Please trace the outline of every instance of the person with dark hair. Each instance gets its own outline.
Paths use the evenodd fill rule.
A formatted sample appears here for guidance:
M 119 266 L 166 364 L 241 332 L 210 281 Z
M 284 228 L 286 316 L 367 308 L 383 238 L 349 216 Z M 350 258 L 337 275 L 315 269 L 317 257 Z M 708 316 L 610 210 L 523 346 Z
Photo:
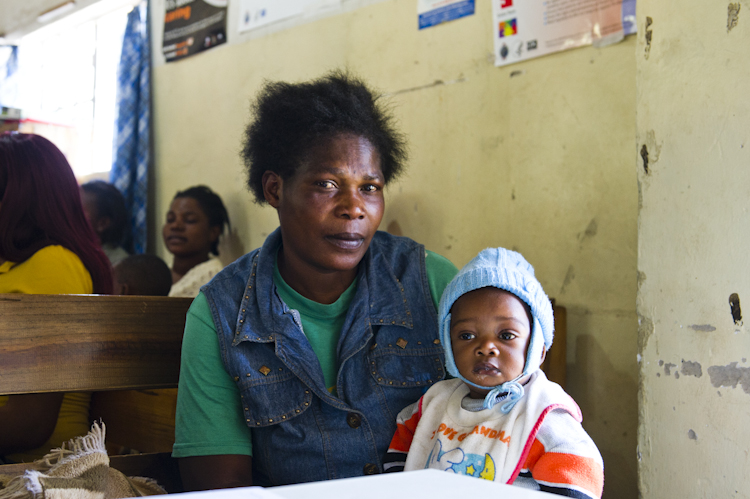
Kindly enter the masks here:
M 172 274 L 166 263 L 158 256 L 147 254 L 130 255 L 114 266 L 114 294 L 121 295 L 162 296 L 168 296 L 172 283 Z
M 81 185 L 81 195 L 84 211 L 95 232 L 99 237 L 103 250 L 113 266 L 128 256 L 128 252 L 121 246 L 125 240 L 127 224 L 127 211 L 122 193 L 113 185 L 101 180 L 94 180 Z
M 173 199 L 162 231 L 163 239 L 168 251 L 174 255 L 172 270 L 172 287 L 168 296 L 179 297 L 196 297 L 201 286 L 210 281 L 213 276 L 222 270 L 223 266 L 218 258 L 211 258 L 210 255 L 219 256 L 218 245 L 219 237 L 229 225 L 229 218 L 221 198 L 208 187 L 201 185 L 178 192 Z
M 384 211 L 383 188 L 401 172 L 406 158 L 405 142 L 385 108 L 361 80 L 336 71 L 310 83 L 267 83 L 254 104 L 255 118 L 246 130 L 243 153 L 248 172 L 248 185 L 257 202 L 270 204 L 278 214 L 280 227 L 267 237 L 264 245 L 232 263 L 201 289 L 188 313 L 183 344 L 173 456 L 179 458 L 184 488 L 192 490 L 249 485 L 279 485 L 378 473 L 395 428 L 395 414 L 421 397 L 424 390 L 444 377 L 444 355 L 438 339 L 437 304 L 444 288 L 458 271 L 452 263 L 410 239 L 377 231 Z
M 0 135 L 0 252 L 0 293 L 51 294 L 108 294 L 112 292 L 112 278 L 110 264 L 83 211 L 78 185 L 67 159 L 56 146 L 41 136 L 11 132 Z M 87 433 L 89 428 L 88 413 L 90 393 L 56 393 L 0 397 L 0 455 L 11 461 L 33 460 L 75 436 Z

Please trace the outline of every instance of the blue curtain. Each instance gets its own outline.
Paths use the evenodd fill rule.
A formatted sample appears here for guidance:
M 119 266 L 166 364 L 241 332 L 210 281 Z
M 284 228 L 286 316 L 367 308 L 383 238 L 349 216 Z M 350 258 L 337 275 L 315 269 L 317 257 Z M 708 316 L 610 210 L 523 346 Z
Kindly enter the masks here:
M 18 71 L 18 46 L 4 47 L 1 49 L 9 51 L 7 59 L 0 71 L 0 104 L 9 107 L 18 107 L 18 88 L 16 75 Z
M 122 53 L 118 71 L 117 106 L 117 117 L 114 141 L 113 164 L 109 180 L 123 193 L 130 216 L 132 232 L 132 250 L 137 254 L 145 252 L 147 241 L 147 204 L 148 176 L 150 157 L 150 49 L 148 1 L 144 1 L 130 12 L 123 42 Z

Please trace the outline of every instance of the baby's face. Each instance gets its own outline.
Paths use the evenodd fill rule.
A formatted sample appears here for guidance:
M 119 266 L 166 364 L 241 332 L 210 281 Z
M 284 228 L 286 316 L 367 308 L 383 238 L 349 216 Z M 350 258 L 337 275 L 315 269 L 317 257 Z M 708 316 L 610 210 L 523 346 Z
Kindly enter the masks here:
M 468 380 L 478 385 L 491 388 L 513 379 L 523 372 L 527 348 L 530 340 L 531 319 L 523 303 L 514 295 L 506 291 L 491 287 L 487 287 L 472 291 L 461 296 L 451 307 L 451 327 L 450 332 L 453 355 L 459 372 Z M 483 398 L 489 390 L 481 390 L 470 386 L 470 397 L 475 398 Z

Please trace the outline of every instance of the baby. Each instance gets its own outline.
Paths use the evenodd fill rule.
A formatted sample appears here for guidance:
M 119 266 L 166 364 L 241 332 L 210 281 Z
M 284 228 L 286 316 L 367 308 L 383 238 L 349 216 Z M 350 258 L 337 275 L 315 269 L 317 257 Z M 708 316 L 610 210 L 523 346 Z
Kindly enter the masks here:
M 534 274 L 533 267 L 518 253 L 501 248 L 484 250 L 460 271 L 443 293 L 439 308 L 440 336 L 445 353 L 448 372 L 456 378 L 436 383 L 415 403 L 402 410 L 397 419 L 397 428 L 384 461 L 385 471 L 395 471 L 434 468 L 571 497 L 600 498 L 603 486 L 603 462 L 597 447 L 581 425 L 581 412 L 574 400 L 558 385 L 547 379 L 540 366 L 553 340 L 553 314 L 550 302 Z

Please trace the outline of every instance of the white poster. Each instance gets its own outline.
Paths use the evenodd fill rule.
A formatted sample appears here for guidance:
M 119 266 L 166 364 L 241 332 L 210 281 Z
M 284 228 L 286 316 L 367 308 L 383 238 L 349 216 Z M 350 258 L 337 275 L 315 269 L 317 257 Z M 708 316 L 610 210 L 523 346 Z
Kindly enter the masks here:
M 616 42 L 634 30 L 632 19 L 635 7 L 635 0 L 493 0 L 493 23 L 495 58 L 495 66 L 501 66 L 551 53 L 594 43 L 603 45 Z
M 315 13 L 316 11 L 332 9 L 340 6 L 342 0 L 241 0 L 240 5 L 239 28 L 240 33 L 296 16 Z
M 474 14 L 475 10 L 475 0 L 418 0 L 418 25 L 420 30 L 426 28 L 449 21 Z

